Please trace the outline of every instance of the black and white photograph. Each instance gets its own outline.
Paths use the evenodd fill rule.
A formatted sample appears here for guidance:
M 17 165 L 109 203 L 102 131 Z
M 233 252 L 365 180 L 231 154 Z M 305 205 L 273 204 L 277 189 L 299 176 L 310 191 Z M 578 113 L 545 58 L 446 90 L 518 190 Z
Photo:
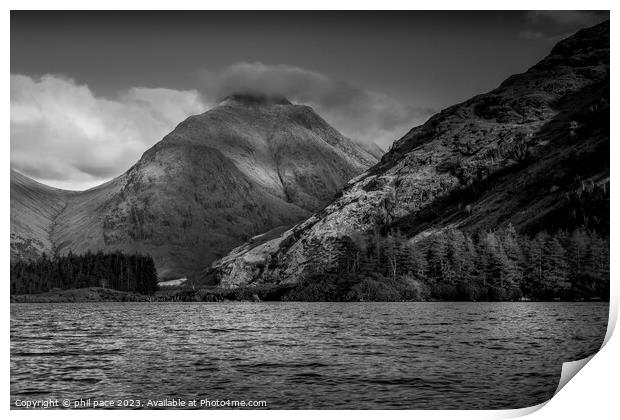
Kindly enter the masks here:
M 602 348 L 610 320 L 610 10 L 10 10 L 10 95 L 10 262 L 10 410 L 512 410 L 545 405 L 559 391 L 565 363 L 588 360 Z

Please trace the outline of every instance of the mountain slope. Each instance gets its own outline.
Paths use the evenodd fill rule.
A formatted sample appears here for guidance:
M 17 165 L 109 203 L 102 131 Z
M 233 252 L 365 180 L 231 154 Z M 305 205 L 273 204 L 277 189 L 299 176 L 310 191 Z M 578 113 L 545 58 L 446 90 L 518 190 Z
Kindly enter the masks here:
M 328 269 L 327 262 L 316 268 L 315 256 L 330 254 L 338 237 L 397 228 L 414 239 L 451 226 L 468 231 L 499 228 L 511 223 L 521 232 L 532 233 L 544 229 L 570 228 L 583 225 L 600 231 L 609 225 L 609 21 L 591 28 L 583 30 L 556 45 L 547 57 L 524 73 L 510 77 L 498 88 L 440 112 L 423 125 L 413 129 L 395 144 L 379 163 L 346 185 L 341 196 L 322 211 L 280 236 L 261 244 L 246 244 L 214 264 L 213 270 L 222 285 L 231 287 L 256 282 L 297 283 L 318 269 Z
M 331 127 L 308 107 L 293 105 L 284 98 L 234 95 L 206 113 L 188 118 L 143 155 L 139 161 L 124 174 L 106 184 L 77 194 L 39 187 L 30 207 L 36 208 L 42 199 L 54 205 L 43 205 L 50 210 L 39 217 L 36 233 L 19 228 L 25 224 L 19 211 L 12 212 L 11 229 L 24 238 L 36 237 L 39 251 L 53 250 L 61 253 L 103 250 L 150 253 L 154 258 L 161 278 L 189 276 L 250 237 L 282 225 L 290 225 L 304 219 L 313 211 L 322 208 L 347 181 L 376 162 L 375 158 Z M 32 194 L 28 186 L 21 188 L 23 180 L 16 178 L 15 196 L 10 199 L 19 204 Z
M 376 162 L 377 158 L 339 133 L 314 112 L 310 107 L 294 105 L 284 98 L 271 96 L 243 95 L 234 95 L 227 98 L 217 107 L 201 115 L 190 117 L 163 139 L 161 145 L 198 144 L 213 147 L 232 160 L 238 169 L 271 194 L 311 211 L 320 209 L 331 199 L 344 183 Z
M 20 257 L 31 258 L 45 252 L 49 254 L 53 251 L 51 237 L 56 219 L 66 206 L 70 192 L 49 187 L 39 183 L 11 169 L 10 178 L 11 262 Z

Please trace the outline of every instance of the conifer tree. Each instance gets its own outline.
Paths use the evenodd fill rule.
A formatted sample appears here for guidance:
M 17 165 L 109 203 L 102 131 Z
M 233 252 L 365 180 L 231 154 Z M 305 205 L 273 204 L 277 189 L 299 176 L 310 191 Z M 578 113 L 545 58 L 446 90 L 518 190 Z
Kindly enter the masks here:
M 542 269 L 543 289 L 543 296 L 548 298 L 557 296 L 559 289 L 566 289 L 568 282 L 568 264 L 566 260 L 566 255 L 565 251 L 557 237 L 552 236 L 547 239 L 543 249 Z

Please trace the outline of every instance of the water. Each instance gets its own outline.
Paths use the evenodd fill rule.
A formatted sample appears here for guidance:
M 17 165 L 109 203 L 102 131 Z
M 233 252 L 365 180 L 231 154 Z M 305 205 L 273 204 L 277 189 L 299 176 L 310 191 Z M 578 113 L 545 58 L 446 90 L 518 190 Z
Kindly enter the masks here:
M 558 384 L 562 362 L 588 357 L 600 348 L 606 330 L 608 303 L 170 303 L 69 303 L 65 304 L 11 304 L 11 399 L 13 408 L 15 400 L 60 399 L 140 399 L 143 405 L 148 399 L 178 398 L 185 400 L 265 400 L 268 408 L 410 408 L 414 409 L 451 408 L 469 409 L 518 408 L 537 404 L 551 398 Z

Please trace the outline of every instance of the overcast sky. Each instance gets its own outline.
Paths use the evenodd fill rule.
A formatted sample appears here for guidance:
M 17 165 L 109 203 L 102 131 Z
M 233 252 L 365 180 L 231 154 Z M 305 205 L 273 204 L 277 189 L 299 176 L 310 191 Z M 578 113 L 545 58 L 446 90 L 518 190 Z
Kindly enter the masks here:
M 51 186 L 84 190 L 123 173 L 149 148 L 189 115 L 201 113 L 214 106 L 222 96 L 238 91 L 257 91 L 282 94 L 294 102 L 310 105 L 339 131 L 360 142 L 375 142 L 385 149 L 395 140 L 439 110 L 494 88 L 510 75 L 524 71 L 546 55 L 557 41 L 580 29 L 608 19 L 608 12 L 143 12 L 11 12 L 11 167 Z

